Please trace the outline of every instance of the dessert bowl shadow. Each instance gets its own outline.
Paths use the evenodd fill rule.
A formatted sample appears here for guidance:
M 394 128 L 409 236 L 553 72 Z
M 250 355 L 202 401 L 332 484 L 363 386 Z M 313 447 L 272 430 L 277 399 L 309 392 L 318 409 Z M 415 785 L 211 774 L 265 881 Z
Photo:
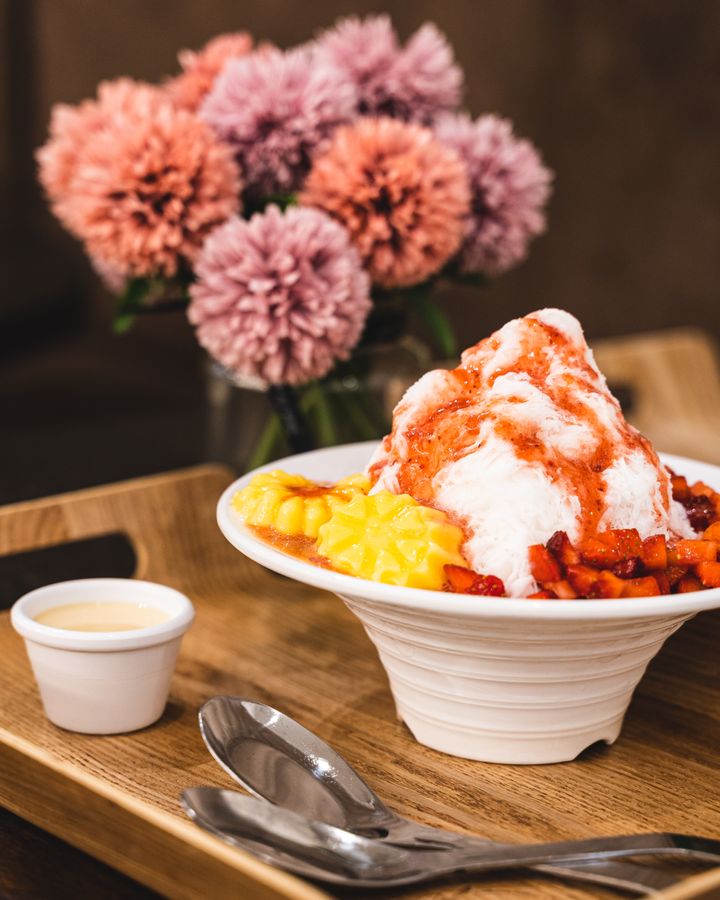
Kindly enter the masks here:
M 221 496 L 217 512 L 219 526 L 229 542 L 248 557 L 274 571 L 306 584 L 336 593 L 362 623 L 384 666 L 399 716 L 420 743 L 449 754 L 488 762 L 518 764 L 554 763 L 571 760 L 596 741 L 616 741 L 631 697 L 647 666 L 669 636 L 696 613 L 720 606 L 720 589 L 656 597 L 609 600 L 536 600 L 462 595 L 383 584 L 324 569 L 277 550 L 254 535 L 231 508 L 230 500 L 257 472 L 278 469 L 328 483 L 363 470 L 377 443 L 364 442 L 309 452 L 273 462 L 238 479 Z M 661 459 L 690 480 L 702 480 L 720 489 L 720 467 L 680 457 L 663 455 Z

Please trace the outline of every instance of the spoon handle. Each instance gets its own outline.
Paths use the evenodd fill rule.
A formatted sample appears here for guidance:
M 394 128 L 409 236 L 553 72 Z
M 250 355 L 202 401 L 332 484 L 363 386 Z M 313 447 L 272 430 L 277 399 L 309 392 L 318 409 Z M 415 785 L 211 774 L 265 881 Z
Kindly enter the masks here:
M 454 865 L 478 871 L 503 865 L 511 866 L 547 864 L 584 863 L 628 856 L 653 855 L 677 857 L 715 864 L 720 863 L 720 841 L 700 837 L 668 833 L 650 833 L 537 844 L 519 845 L 484 845 L 480 842 L 465 842 L 454 851 Z
M 678 884 L 682 879 L 678 875 L 646 865 L 612 860 L 604 860 L 598 861 L 584 860 L 580 862 L 559 864 L 543 864 L 532 866 L 530 871 L 539 872 L 560 879 L 595 884 L 643 896 L 649 896 Z
M 644 896 L 666 889 L 678 883 L 681 879 L 678 875 L 649 865 L 614 859 L 606 860 L 585 860 L 554 864 L 537 864 L 530 869 L 561 879 L 600 885 Z M 485 838 L 452 832 L 394 817 L 389 822 L 387 835 L 383 840 L 396 846 L 418 850 L 453 851 L 459 847 L 471 855 L 476 847 L 486 848 L 494 843 Z

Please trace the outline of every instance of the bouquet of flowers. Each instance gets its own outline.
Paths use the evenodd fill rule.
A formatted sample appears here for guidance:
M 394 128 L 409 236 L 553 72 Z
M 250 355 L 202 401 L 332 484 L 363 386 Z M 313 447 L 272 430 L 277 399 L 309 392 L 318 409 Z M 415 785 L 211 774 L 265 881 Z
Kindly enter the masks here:
M 184 305 L 201 346 L 227 371 L 267 389 L 284 430 L 292 450 L 307 448 L 312 441 L 308 421 L 316 421 L 322 442 L 333 441 L 324 387 L 343 365 L 347 367 L 389 311 L 410 307 L 424 316 L 444 357 L 455 353 L 452 331 L 431 290 L 439 278 L 481 281 L 499 275 L 524 259 L 532 239 L 543 231 L 552 176 L 531 143 L 515 136 L 511 123 L 490 114 L 474 119 L 460 109 L 463 75 L 444 36 L 431 24 L 424 25 L 402 47 L 387 15 L 345 19 L 310 42 L 285 51 L 264 43 L 256 47 L 248 33 L 220 35 L 199 50 L 179 53 L 180 73 L 155 86 L 124 78 L 99 84 L 96 99 L 53 108 L 48 141 L 38 150 L 39 176 L 56 217 L 82 242 L 96 271 L 118 297 L 116 330 L 126 330 L 138 313 Z

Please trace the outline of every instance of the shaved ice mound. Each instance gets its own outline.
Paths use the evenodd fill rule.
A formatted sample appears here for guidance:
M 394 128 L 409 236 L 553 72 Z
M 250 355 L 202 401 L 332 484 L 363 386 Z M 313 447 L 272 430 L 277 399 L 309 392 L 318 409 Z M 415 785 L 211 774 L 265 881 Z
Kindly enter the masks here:
M 463 353 L 458 369 L 430 371 L 410 387 L 394 411 L 393 428 L 367 466 L 375 489 L 409 494 L 419 502 L 441 510 L 466 531 L 463 554 L 475 571 L 492 573 L 502 579 L 510 596 L 526 597 L 537 589 L 529 564 L 528 547 L 546 542 L 556 531 L 565 531 L 573 543 L 608 529 L 636 528 L 643 538 L 653 535 L 695 537 L 683 507 L 673 499 L 669 475 L 649 441 L 628 423 L 596 365 L 577 319 L 560 309 L 545 309 L 513 321 Z

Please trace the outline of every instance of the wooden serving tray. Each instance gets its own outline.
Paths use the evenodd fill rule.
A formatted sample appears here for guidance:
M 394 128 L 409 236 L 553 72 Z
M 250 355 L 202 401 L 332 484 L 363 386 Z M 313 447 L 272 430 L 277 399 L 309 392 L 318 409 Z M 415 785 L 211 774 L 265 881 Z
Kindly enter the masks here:
M 194 826 L 181 811 L 177 798 L 183 787 L 204 784 L 232 786 L 202 745 L 195 718 L 200 704 L 217 693 L 237 694 L 265 701 L 292 715 L 339 750 L 395 810 L 426 823 L 480 834 L 499 841 L 533 841 L 651 830 L 694 832 L 720 838 L 720 793 L 717 788 L 720 747 L 720 613 L 702 613 L 671 638 L 642 681 L 617 744 L 593 748 L 573 763 L 527 767 L 484 764 L 446 756 L 418 745 L 397 718 L 381 666 L 361 626 L 336 597 L 274 575 L 241 556 L 223 539 L 215 523 L 215 503 L 232 475 L 221 467 L 202 467 L 0 509 L 0 555 L 118 531 L 126 532 L 137 550 L 137 577 L 166 583 L 187 593 L 197 605 L 197 621 L 184 640 L 167 710 L 161 722 L 138 733 L 109 737 L 85 736 L 61 731 L 45 720 L 21 640 L 11 629 L 8 612 L 0 614 L 0 804 L 172 898 L 290 898 L 316 900 L 329 894 L 228 847 Z M 611 896 L 607 892 L 519 874 L 484 878 L 473 885 L 448 883 L 377 896 L 403 896 L 449 900 L 476 893 L 489 900 Z M 668 899 L 720 896 L 720 870 L 704 873 L 665 894 Z

